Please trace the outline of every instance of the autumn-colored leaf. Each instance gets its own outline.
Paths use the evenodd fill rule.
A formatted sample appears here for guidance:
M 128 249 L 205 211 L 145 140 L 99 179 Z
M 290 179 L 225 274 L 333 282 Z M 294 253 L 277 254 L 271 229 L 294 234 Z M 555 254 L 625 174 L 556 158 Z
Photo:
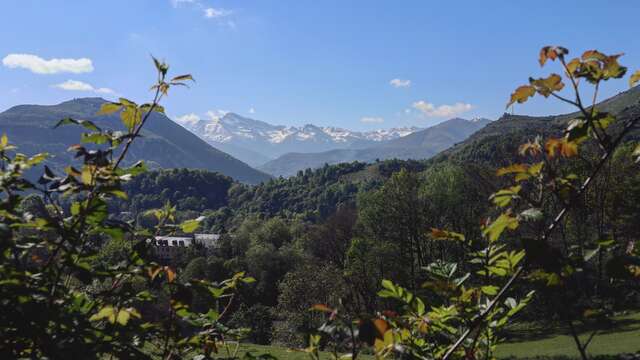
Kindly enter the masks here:
M 535 87 L 536 92 L 545 97 L 548 97 L 553 92 L 562 90 L 564 88 L 564 84 L 560 75 L 556 74 L 551 74 L 549 77 L 536 79 L 530 78 L 530 84 Z
M 603 61 L 608 57 L 604 54 L 596 50 L 588 50 L 583 53 L 581 57 L 583 61 Z
M 431 228 L 431 236 L 433 239 L 440 240 L 455 240 L 464 241 L 466 237 L 462 234 L 454 232 L 448 231 L 443 230 L 435 228 Z
M 547 60 L 552 60 L 552 61 L 569 53 L 569 52 L 566 48 L 558 46 L 546 46 L 541 49 L 539 56 L 539 63 L 543 67 Z
M 552 138 L 546 141 L 545 147 L 548 157 L 552 158 L 559 154 L 560 155 L 567 158 L 572 157 L 578 154 L 578 145 L 576 142 L 567 140 L 566 138 Z
M 377 319 L 373 320 L 373 324 L 377 331 L 378 335 L 379 338 L 383 338 L 386 331 L 390 328 L 388 322 L 382 319 Z
M 164 269 L 165 272 L 167 277 L 168 282 L 171 283 L 175 280 L 176 276 L 176 274 L 174 270 L 170 267 L 169 266 L 165 266 Z
M 322 304 L 316 304 L 311 307 L 311 310 L 330 313 L 334 312 L 334 309 L 332 309 L 326 305 Z
M 148 268 L 147 272 L 151 280 L 154 280 L 157 275 L 159 274 L 162 269 L 162 268 L 158 266 L 159 267 L 153 268 Z
M 527 143 L 520 145 L 518 151 L 521 156 L 526 156 L 528 152 L 531 156 L 535 156 L 541 153 L 542 149 L 540 142 L 540 138 L 536 136 L 536 139 L 532 141 L 528 141 Z
M 510 100 L 506 106 L 507 108 L 513 104 L 517 102 L 518 103 L 523 103 L 527 101 L 531 97 L 535 95 L 536 91 L 535 87 L 528 85 L 524 85 L 517 88 L 511 95 Z
M 637 70 L 636 72 L 632 74 L 629 80 L 629 84 L 631 88 L 632 87 L 635 86 L 639 81 L 640 83 L 640 70 Z

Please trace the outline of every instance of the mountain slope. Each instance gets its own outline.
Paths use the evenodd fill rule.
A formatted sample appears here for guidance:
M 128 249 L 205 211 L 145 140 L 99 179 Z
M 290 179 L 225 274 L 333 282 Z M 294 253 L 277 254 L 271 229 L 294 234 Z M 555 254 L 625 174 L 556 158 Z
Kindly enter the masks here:
M 366 162 L 389 159 L 424 159 L 429 158 L 441 151 L 463 140 L 476 131 L 488 124 L 490 120 L 485 119 L 467 120 L 457 118 L 448 120 L 432 127 L 422 130 L 391 140 L 379 142 L 373 146 L 362 149 L 339 149 L 317 153 L 288 153 L 259 167 L 259 169 L 275 176 L 290 176 L 301 170 L 308 168 L 317 168 L 327 164 L 332 164 L 355 161 Z
M 487 164 L 493 166 L 506 166 L 515 160 L 519 145 L 534 138 L 537 134 L 545 137 L 551 135 L 560 136 L 569 121 L 579 114 L 571 113 L 554 116 L 537 117 L 518 115 L 505 114 L 500 118 L 473 134 L 469 138 L 434 157 L 431 161 L 436 162 L 449 159 L 461 162 Z M 620 93 L 599 103 L 597 109 L 615 114 L 619 119 L 613 126 L 620 126 L 624 120 L 632 116 L 640 116 L 640 86 Z M 636 130 L 630 134 L 630 138 L 640 138 L 640 131 Z
M 55 156 L 47 162 L 57 170 L 72 161 L 71 153 L 66 151 L 70 145 L 78 143 L 83 129 L 78 127 L 68 126 L 52 129 L 59 119 L 69 117 L 94 121 L 100 128 L 124 130 L 118 115 L 102 116 L 94 116 L 105 100 L 98 98 L 81 98 L 50 106 L 36 105 L 18 105 L 0 114 L 0 127 L 9 137 L 11 141 L 19 146 L 19 151 L 28 154 L 47 152 Z M 127 158 L 128 164 L 143 159 L 153 168 L 196 168 L 219 172 L 243 182 L 256 183 L 267 180 L 269 176 L 252 168 L 229 155 L 212 147 L 162 114 L 153 114 L 142 132 L 143 137 L 136 140 L 131 148 Z
M 175 119 L 177 122 L 215 147 L 225 151 L 253 166 L 258 166 L 286 153 L 293 152 L 306 153 L 327 151 L 342 148 L 367 148 L 381 142 L 398 138 L 418 130 L 418 128 L 398 128 L 365 132 L 360 132 L 334 127 L 321 127 L 310 124 L 300 127 L 277 125 L 272 125 L 265 122 L 248 118 L 232 113 L 228 113 L 223 116 L 211 115 L 211 119 L 201 119 L 195 116 Z

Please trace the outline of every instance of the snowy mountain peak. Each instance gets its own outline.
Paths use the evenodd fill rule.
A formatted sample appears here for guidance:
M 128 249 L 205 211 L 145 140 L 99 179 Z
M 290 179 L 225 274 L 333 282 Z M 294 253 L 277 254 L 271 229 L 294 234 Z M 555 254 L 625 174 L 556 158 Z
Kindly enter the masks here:
M 209 119 L 202 119 L 193 113 L 176 118 L 175 121 L 202 138 L 211 142 L 228 143 L 238 140 L 249 139 L 256 141 L 277 144 L 292 141 L 332 143 L 344 146 L 356 141 L 383 141 L 398 138 L 419 130 L 419 128 L 413 127 L 383 129 L 365 132 L 353 131 L 336 127 L 320 127 L 313 124 L 306 124 L 300 127 L 292 126 L 274 125 L 261 121 L 249 118 L 230 112 L 224 114 L 208 112 Z
M 421 129 L 415 127 L 393 128 L 362 132 L 331 126 L 323 127 L 312 124 L 306 124 L 302 126 L 295 126 L 273 125 L 262 121 L 244 117 L 232 112 L 216 111 L 209 111 L 204 119 L 193 113 L 175 118 L 176 122 L 211 144 L 250 164 L 258 163 L 258 159 L 263 162 L 289 152 L 319 152 L 342 148 L 362 148 L 381 142 L 398 138 L 412 133 Z

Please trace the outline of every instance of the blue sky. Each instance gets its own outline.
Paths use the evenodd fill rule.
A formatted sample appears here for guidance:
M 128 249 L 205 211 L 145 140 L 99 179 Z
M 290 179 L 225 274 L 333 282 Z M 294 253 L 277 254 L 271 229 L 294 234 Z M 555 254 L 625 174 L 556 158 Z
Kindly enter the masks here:
M 536 55 L 543 45 L 564 45 L 575 55 L 594 47 L 605 52 L 626 52 L 620 61 L 634 70 L 640 68 L 639 17 L 640 1 L 430 1 L 194 0 L 112 0 L 107 2 L 70 0 L 3 0 L 0 4 L 0 59 L 15 54 L 27 54 L 39 57 L 11 56 L 0 69 L 0 111 L 21 103 L 51 104 L 77 97 L 100 96 L 111 98 L 120 94 L 142 103 L 149 98 L 148 88 L 155 78 L 149 54 L 167 60 L 174 74 L 191 72 L 198 82 L 189 90 L 176 89 L 164 103 L 170 116 L 193 114 L 206 119 L 207 112 L 230 111 L 273 123 L 291 125 L 310 123 L 363 130 L 401 126 L 429 126 L 453 116 L 499 118 L 511 91 L 531 76 L 541 76 L 558 68 L 540 69 Z M 538 100 L 516 107 L 516 113 L 545 114 L 567 111 L 567 107 L 552 100 Z M 626 80 L 604 86 L 603 95 L 611 95 L 626 88 Z M 50 59 L 71 59 L 55 63 Z

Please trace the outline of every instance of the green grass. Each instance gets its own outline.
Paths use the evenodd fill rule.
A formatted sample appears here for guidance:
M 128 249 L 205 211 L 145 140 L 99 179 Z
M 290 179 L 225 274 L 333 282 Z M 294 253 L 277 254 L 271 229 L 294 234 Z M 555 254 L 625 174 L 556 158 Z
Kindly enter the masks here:
M 537 329 L 528 336 L 520 336 L 520 338 L 526 337 L 529 339 L 510 342 L 499 345 L 497 352 L 499 358 L 511 357 L 522 358 L 528 358 L 544 356 L 565 356 L 575 358 L 579 358 L 575 343 L 570 334 L 564 329 Z M 599 331 L 587 349 L 589 355 L 611 355 L 623 353 L 634 353 L 640 351 L 640 312 L 629 315 L 617 317 L 611 324 L 598 324 Z M 581 329 L 580 338 L 584 341 L 595 327 Z
M 579 355 L 572 337 L 563 329 L 535 326 L 531 326 L 529 330 L 521 330 L 516 333 L 518 341 L 509 342 L 498 345 L 497 358 L 514 358 L 523 359 L 539 357 L 553 357 L 558 356 L 579 359 Z M 600 355 L 613 355 L 623 353 L 634 353 L 640 351 L 640 313 L 617 317 L 611 324 L 597 324 L 599 331 L 588 348 L 588 353 L 593 356 Z M 308 360 L 307 354 L 290 350 L 282 347 L 247 344 L 240 344 L 239 354 L 249 351 L 255 355 L 267 353 L 275 356 L 281 360 Z M 581 338 L 585 339 L 594 327 L 581 329 Z M 326 352 L 322 358 L 328 359 Z

